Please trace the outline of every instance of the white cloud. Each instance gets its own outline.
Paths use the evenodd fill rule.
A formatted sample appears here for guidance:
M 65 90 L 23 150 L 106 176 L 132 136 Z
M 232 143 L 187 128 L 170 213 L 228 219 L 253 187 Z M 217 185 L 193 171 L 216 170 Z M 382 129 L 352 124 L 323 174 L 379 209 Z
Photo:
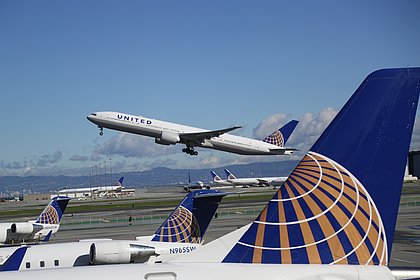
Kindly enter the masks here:
M 278 113 L 273 115 L 272 115 L 263 120 L 260 124 L 258 124 L 256 128 L 253 129 L 253 137 L 260 140 L 263 139 L 278 129 L 282 126 L 288 121 L 289 121 L 289 117 L 287 114 L 283 113 Z
M 119 133 L 119 134 L 111 138 L 103 144 L 97 146 L 94 151 L 91 158 L 96 159 L 101 155 L 110 156 L 119 155 L 127 158 L 132 157 L 140 158 L 149 157 L 155 157 L 164 155 L 168 155 L 177 153 L 181 150 L 179 146 L 168 146 L 160 145 L 155 143 L 153 138 L 136 135 L 125 133 Z
M 411 138 L 410 152 L 412 150 L 419 150 L 420 148 L 420 116 L 416 118 L 413 130 L 412 140 Z
M 327 108 L 322 110 L 318 113 L 311 113 L 313 112 L 306 113 L 299 119 L 299 123 L 289 139 L 287 146 L 295 147 L 300 150 L 305 151 L 309 149 L 314 143 L 329 124 L 331 122 L 338 112 L 338 110 L 331 108 Z

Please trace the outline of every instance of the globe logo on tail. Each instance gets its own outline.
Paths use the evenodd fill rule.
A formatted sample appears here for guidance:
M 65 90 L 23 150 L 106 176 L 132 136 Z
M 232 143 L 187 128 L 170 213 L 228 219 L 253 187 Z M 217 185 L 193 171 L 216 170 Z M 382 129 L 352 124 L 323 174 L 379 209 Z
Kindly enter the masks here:
M 229 262 L 234 260 L 236 255 L 242 254 L 242 261 L 251 263 L 316 264 L 332 264 L 385 265 L 388 261 L 386 236 L 381 218 L 377 209 L 369 194 L 361 183 L 352 174 L 339 164 L 324 156 L 310 151 L 303 159 L 249 229 L 226 257 L 224 261 Z
M 50 205 L 48 205 L 45 210 L 41 213 L 40 217 L 39 217 L 37 222 L 43 224 L 58 224 L 60 219 L 59 220 L 59 215 L 54 207 Z
M 270 135 L 263 139 L 263 143 L 264 142 L 275 145 L 281 147 L 285 146 L 284 145 L 284 138 L 282 134 L 279 130 L 277 130 Z
M 154 235 L 156 236 L 160 242 L 170 242 L 193 243 L 201 243 L 201 238 L 200 229 L 197 221 L 193 214 L 186 207 L 181 206 L 177 208 L 162 226 L 158 232 Z

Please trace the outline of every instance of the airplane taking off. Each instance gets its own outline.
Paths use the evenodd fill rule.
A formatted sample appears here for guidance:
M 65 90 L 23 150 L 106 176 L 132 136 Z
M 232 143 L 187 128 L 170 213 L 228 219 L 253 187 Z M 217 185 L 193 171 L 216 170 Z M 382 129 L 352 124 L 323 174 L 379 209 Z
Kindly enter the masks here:
M 39 216 L 36 221 L 8 223 L 0 223 L 0 244 L 18 244 L 24 242 L 32 242 L 49 241 L 50 237 L 58 231 L 61 219 L 70 199 L 69 197 L 63 196 L 55 196 L 50 202 Z
M 200 247 L 208 227 L 223 197 L 228 194 L 217 190 L 200 190 L 189 193 L 185 197 L 159 228 L 154 235 L 137 237 L 136 240 L 123 240 L 101 239 L 82 240 L 78 242 L 54 243 L 28 246 L 0 248 L 0 265 L 0 271 L 25 270 L 56 268 L 105 264 L 114 264 L 146 262 L 150 257 L 157 261 L 168 261 L 178 256 L 187 254 L 192 252 Z
M 99 127 L 101 137 L 103 134 L 103 128 L 105 128 L 147 136 L 155 138 L 155 143 L 165 145 L 173 145 L 179 143 L 187 145 L 182 151 L 190 155 L 199 155 L 193 147 L 203 147 L 244 155 L 276 155 L 291 154 L 296 149 L 283 147 L 299 121 L 293 120 L 271 134 L 261 141 L 249 138 L 228 134 L 228 132 L 241 127 L 236 126 L 224 129 L 216 130 L 207 130 L 149 118 L 116 112 L 97 112 L 89 115 L 87 119 Z
M 406 162 L 414 124 L 420 90 L 420 67 L 377 70 L 367 77 L 329 125 L 253 223 L 205 245 L 188 255 L 163 264 L 144 264 L 77 268 L 58 270 L 13 273 L 5 272 L 2 276 L 9 280 L 36 278 L 68 280 L 79 279 L 177 279 L 182 280 L 199 279 L 230 279 L 253 280 L 257 279 L 308 280 L 330 279 L 351 280 L 420 279 L 420 270 L 395 270 L 388 267 L 398 211 Z M 406 278 L 399 277 L 405 273 Z

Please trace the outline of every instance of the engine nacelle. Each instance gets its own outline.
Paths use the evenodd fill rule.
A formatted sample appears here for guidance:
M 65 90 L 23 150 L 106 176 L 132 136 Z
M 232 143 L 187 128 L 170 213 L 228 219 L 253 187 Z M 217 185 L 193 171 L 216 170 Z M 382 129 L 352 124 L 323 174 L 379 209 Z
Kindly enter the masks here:
M 24 222 L 22 223 L 13 223 L 10 228 L 12 233 L 15 234 L 31 234 L 38 231 L 42 229 L 42 226 L 38 225 L 34 226 L 34 223 Z
M 178 134 L 170 132 L 164 131 L 162 131 L 160 137 L 155 138 L 155 143 L 163 145 L 172 145 L 178 143 L 180 140 L 180 138 Z
M 156 255 L 155 249 L 156 248 L 137 244 L 130 244 L 130 242 L 124 241 L 106 241 L 102 242 L 96 242 L 91 244 L 90 249 L 90 263 L 95 265 L 100 264 L 125 264 L 135 262 L 146 262 L 151 256 Z

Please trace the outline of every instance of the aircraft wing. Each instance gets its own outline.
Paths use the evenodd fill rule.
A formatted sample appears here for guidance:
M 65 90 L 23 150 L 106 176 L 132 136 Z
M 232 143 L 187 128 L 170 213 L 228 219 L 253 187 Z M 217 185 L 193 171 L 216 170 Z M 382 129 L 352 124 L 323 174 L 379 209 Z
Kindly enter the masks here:
M 298 150 L 299 149 L 291 148 L 276 148 L 272 149 L 269 149 L 271 154 L 278 155 L 288 154 L 292 154 L 293 152 Z
M 261 184 L 270 184 L 271 183 L 271 179 L 270 181 L 268 180 L 256 178 L 257 181 Z
M 207 131 L 194 133 L 183 133 L 179 135 L 180 138 L 184 140 L 197 142 L 201 144 L 204 140 L 214 138 L 212 137 L 217 137 L 223 134 L 242 127 L 239 126 L 236 126 L 224 129 Z

